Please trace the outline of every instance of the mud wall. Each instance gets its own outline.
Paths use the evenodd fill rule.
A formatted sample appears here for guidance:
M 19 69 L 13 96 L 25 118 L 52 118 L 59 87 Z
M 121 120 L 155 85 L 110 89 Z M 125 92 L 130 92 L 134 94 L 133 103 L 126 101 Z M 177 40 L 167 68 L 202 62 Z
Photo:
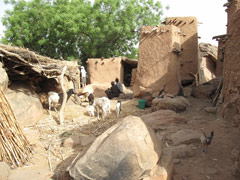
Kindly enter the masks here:
M 157 27 L 153 26 L 143 26 L 141 30 L 139 48 L 139 55 L 137 73 L 133 89 L 134 96 L 140 96 L 147 92 L 152 92 L 150 93 L 158 92 L 161 90 L 164 84 L 167 84 L 166 88 L 166 92 L 173 94 L 177 94 L 179 89 L 180 78 L 179 73 L 179 68 L 180 66 L 177 54 L 172 51 L 176 48 L 180 52 L 180 38 L 179 33 L 180 31 L 178 27 L 171 25 L 165 25 Z
M 223 76 L 223 95 L 224 99 L 223 114 L 224 119 L 233 121 L 239 123 L 240 121 L 240 53 L 239 49 L 240 45 L 240 35 L 239 31 L 240 23 L 240 0 L 231 0 L 233 1 L 229 1 L 229 5 L 227 9 L 226 10 L 228 16 L 227 33 L 229 35 L 228 39 L 225 43 L 224 65 Z
M 224 56 L 225 46 L 225 42 L 221 41 L 219 41 L 218 44 L 218 55 L 217 60 L 216 75 L 217 77 L 222 76 L 223 72 L 223 68 Z
M 87 64 L 87 66 L 88 80 L 90 84 L 110 84 L 112 80 L 113 82 L 118 77 L 121 82 L 123 82 L 124 69 L 122 63 L 121 64 L 122 58 L 120 57 L 114 57 L 116 58 L 103 59 L 105 58 L 97 59 L 88 59 Z
M 166 25 L 173 25 L 177 26 L 180 30 L 180 38 L 181 48 L 183 48 L 183 50 L 181 56 L 179 56 L 180 64 L 181 65 L 180 70 L 181 80 L 189 80 L 193 79 L 193 76 L 189 75 L 189 72 L 196 74 L 198 70 L 198 40 L 197 25 L 198 23 L 196 18 L 194 17 L 168 17 L 166 20 Z

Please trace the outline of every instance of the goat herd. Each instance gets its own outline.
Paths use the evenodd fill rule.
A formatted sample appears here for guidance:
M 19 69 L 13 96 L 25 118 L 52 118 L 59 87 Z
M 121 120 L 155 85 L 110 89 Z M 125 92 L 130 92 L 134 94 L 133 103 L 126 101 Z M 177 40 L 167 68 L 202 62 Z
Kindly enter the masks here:
M 94 92 L 88 92 L 86 95 L 88 99 L 89 103 L 89 105 L 87 109 L 89 116 L 94 117 L 97 112 L 97 117 L 98 121 L 100 118 L 99 115 L 101 110 L 102 114 L 102 119 L 104 120 L 107 115 L 110 114 L 111 103 L 110 102 L 109 98 L 106 97 L 96 98 L 95 99 Z M 62 104 L 63 98 L 63 94 L 59 94 L 55 92 L 51 91 L 49 92 L 48 93 L 48 101 L 50 118 L 52 118 L 51 113 L 51 108 L 52 106 L 57 113 L 56 106 L 58 103 Z M 121 110 L 121 101 L 118 101 L 116 105 L 116 117 L 119 118 Z M 73 89 L 70 89 L 67 93 L 67 100 L 69 99 L 72 94 L 76 94 Z

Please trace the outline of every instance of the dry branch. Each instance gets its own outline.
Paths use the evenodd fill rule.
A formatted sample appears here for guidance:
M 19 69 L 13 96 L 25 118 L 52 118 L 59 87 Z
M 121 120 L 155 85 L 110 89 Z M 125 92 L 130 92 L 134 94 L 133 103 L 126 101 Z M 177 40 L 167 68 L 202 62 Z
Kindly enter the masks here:
M 65 65 L 60 76 L 59 77 L 60 84 L 62 89 L 63 96 L 63 100 L 59 113 L 59 119 L 61 126 L 64 122 L 64 116 L 63 114 L 67 99 L 67 95 L 66 91 L 64 87 L 64 75 L 66 71 L 67 67 Z

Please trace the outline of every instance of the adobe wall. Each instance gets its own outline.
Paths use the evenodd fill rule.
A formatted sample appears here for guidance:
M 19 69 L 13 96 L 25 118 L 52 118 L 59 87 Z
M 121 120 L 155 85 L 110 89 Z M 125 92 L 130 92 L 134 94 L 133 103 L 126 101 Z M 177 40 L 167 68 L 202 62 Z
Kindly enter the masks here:
M 240 45 L 240 35 L 239 31 L 240 23 L 240 0 L 232 0 L 229 5 L 226 11 L 228 16 L 227 33 L 229 35 L 228 39 L 225 44 L 225 56 L 224 60 L 223 81 L 223 91 L 222 93 L 224 98 L 223 115 L 224 119 L 229 120 L 240 123 L 240 53 L 239 49 Z
M 169 17 L 167 18 L 166 19 L 166 25 L 173 25 L 177 26 L 180 30 L 181 31 L 180 38 L 181 47 L 183 48 L 183 51 L 180 57 L 179 57 L 181 68 L 180 67 L 181 80 L 189 80 L 193 79 L 193 76 L 189 75 L 189 72 L 196 74 L 198 71 L 198 36 L 197 27 L 198 21 L 197 23 L 197 18 L 193 17 Z
M 218 77 L 223 75 L 223 69 L 224 55 L 225 47 L 224 49 L 225 45 L 225 42 L 221 41 L 219 41 L 218 44 L 218 52 L 217 63 L 216 72 L 216 76 Z
M 90 84 L 110 84 L 112 80 L 113 82 L 118 77 L 121 82 L 123 82 L 124 69 L 122 63 L 121 64 L 122 58 L 120 57 L 117 57 L 113 58 L 103 59 L 95 58 L 91 58 L 87 60 L 87 66 L 88 80 Z
M 151 26 L 143 26 L 141 30 L 139 48 L 139 57 L 138 62 L 137 73 L 133 89 L 134 96 L 140 96 L 147 92 L 152 92 L 150 93 L 158 92 L 161 90 L 164 84 L 167 84 L 166 88 L 166 92 L 173 94 L 178 94 L 180 80 L 179 71 L 180 64 L 177 55 L 173 52 L 174 48 L 180 51 L 180 38 L 179 33 L 180 31 L 178 27 L 170 25 L 157 26 L 159 27 Z

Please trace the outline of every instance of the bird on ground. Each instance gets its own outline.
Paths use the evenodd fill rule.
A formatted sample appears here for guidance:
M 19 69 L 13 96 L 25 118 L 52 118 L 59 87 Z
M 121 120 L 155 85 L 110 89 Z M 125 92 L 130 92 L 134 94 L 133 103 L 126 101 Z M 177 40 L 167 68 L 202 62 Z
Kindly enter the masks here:
M 203 144 L 203 150 L 201 151 L 206 152 L 207 152 L 208 146 L 210 145 L 214 135 L 214 133 L 212 130 L 210 136 L 207 136 L 203 128 L 199 129 L 201 130 L 201 135 L 200 139 L 202 144 Z

